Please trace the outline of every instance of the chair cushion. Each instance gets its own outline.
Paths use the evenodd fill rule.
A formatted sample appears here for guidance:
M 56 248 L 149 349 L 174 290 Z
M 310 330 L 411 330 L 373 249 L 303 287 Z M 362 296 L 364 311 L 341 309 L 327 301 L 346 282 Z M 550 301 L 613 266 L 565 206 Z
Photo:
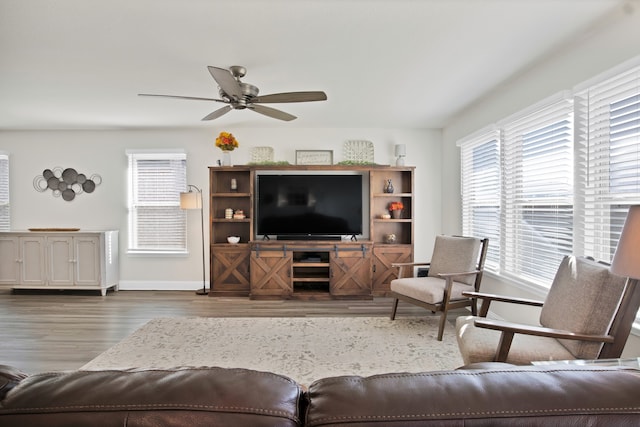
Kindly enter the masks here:
M 405 278 L 392 280 L 389 288 L 393 291 L 427 303 L 437 304 L 443 301 L 446 280 L 435 277 L 419 277 L 415 278 Z M 455 282 L 453 284 L 450 300 L 463 299 L 469 299 L 461 294 L 464 291 L 473 291 L 474 287 L 465 283 Z
M 435 276 L 440 273 L 446 273 L 467 272 L 476 270 L 477 266 L 480 248 L 481 244 L 481 240 L 475 238 L 467 237 L 448 236 L 438 235 L 436 238 L 428 276 Z M 470 285 L 474 284 L 476 278 L 475 274 L 454 279 L 455 280 Z
M 498 348 L 501 333 L 498 331 L 476 327 L 474 321 L 482 318 L 474 316 L 461 316 L 456 319 L 456 332 L 459 349 L 465 365 L 475 363 L 492 361 Z M 532 336 L 521 334 L 515 334 L 506 362 L 515 365 L 527 365 L 536 360 L 571 360 L 576 358 L 557 340 L 552 338 Z
M 595 334 L 604 334 L 608 333 L 619 303 L 625 284 L 625 279 L 610 273 L 607 266 L 581 257 L 567 256 L 561 262 L 540 314 L 540 324 L 546 327 L 562 329 L 578 333 Z M 576 358 L 587 359 L 597 358 L 603 343 L 569 340 L 560 341 Z

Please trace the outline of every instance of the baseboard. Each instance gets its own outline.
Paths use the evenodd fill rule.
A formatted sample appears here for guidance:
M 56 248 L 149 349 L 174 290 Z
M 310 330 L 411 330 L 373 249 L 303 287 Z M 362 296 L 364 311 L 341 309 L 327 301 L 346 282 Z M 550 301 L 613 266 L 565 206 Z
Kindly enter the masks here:
M 194 291 L 202 288 L 202 281 L 137 281 L 120 281 L 119 288 L 121 290 L 143 290 L 154 291 L 158 290 L 165 291 Z M 205 288 L 209 289 L 209 284 L 207 281 Z

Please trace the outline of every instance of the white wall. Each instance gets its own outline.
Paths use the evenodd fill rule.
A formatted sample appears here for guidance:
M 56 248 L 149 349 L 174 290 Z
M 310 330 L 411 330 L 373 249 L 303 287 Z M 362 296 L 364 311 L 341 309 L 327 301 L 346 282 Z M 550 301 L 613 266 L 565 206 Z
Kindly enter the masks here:
M 334 151 L 334 162 L 342 161 L 342 146 L 344 141 L 351 139 L 365 139 L 374 142 L 376 164 L 396 164 L 392 146 L 397 143 L 407 144 L 407 165 L 416 166 L 416 241 L 415 252 L 418 259 L 430 257 L 434 234 L 440 233 L 441 215 L 441 132 L 431 130 L 367 129 L 292 129 L 285 126 L 281 128 L 258 129 L 254 128 L 222 129 L 201 128 L 172 130 L 139 130 L 0 132 L 0 150 L 10 154 L 10 189 L 12 228 L 22 230 L 32 227 L 79 227 L 86 230 L 97 229 L 120 229 L 120 276 L 122 289 L 194 289 L 201 287 L 202 279 L 199 216 L 197 212 L 189 212 L 189 257 L 127 256 L 127 164 L 126 149 L 181 148 L 187 151 L 188 182 L 208 192 L 208 167 L 216 165 L 216 161 L 221 158 L 221 151 L 214 146 L 214 140 L 220 130 L 232 131 L 239 141 L 240 147 L 232 153 L 233 164 L 247 164 L 251 146 L 273 146 L 276 161 L 285 160 L 295 164 L 295 149 L 329 149 Z M 51 191 L 40 193 L 34 189 L 33 179 L 45 169 L 58 166 L 64 168 L 71 167 L 87 175 L 99 174 L 103 181 L 92 194 L 80 194 L 71 202 L 53 197 Z M 209 255 L 207 250 L 206 258 L 207 282 L 209 277 Z M 208 218 L 208 205 L 203 215 Z M 209 233 L 206 225 L 205 236 Z
M 447 233 L 459 232 L 460 217 L 459 182 L 460 165 L 459 158 L 459 150 L 455 145 L 457 140 L 562 90 L 570 90 L 576 85 L 590 79 L 607 70 L 640 55 L 640 9 L 621 9 L 586 31 L 581 39 L 570 45 L 566 45 L 509 82 L 497 88 L 480 102 L 464 111 L 443 130 L 443 164 L 447 165 L 443 170 L 443 194 L 455 194 L 459 197 L 444 197 L 442 206 L 443 230 Z M 515 288 L 509 283 L 487 275 L 483 281 L 483 290 L 488 292 L 503 293 L 539 299 L 542 295 Z M 499 316 L 508 319 L 529 322 L 537 319 L 537 311 L 533 309 L 509 309 L 504 305 L 496 305 L 491 308 Z M 632 335 L 625 349 L 625 355 L 640 355 L 640 339 Z

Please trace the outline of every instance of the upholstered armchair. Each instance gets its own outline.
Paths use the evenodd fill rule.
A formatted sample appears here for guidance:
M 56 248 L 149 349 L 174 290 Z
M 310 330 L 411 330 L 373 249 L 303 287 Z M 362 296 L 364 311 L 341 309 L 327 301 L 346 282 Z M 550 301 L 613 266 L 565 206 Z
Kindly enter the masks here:
M 607 265 L 583 257 L 567 256 L 561 262 L 546 298 L 544 302 L 532 300 L 471 292 L 465 295 L 482 300 L 479 316 L 459 317 L 456 322 L 457 340 L 465 364 L 490 361 L 505 362 L 520 365 L 529 364 L 533 361 L 613 358 L 620 357 L 640 303 L 640 294 L 633 283 L 626 282 L 625 278 L 612 274 Z M 521 304 L 540 307 L 539 325 L 525 325 L 485 318 L 492 302 Z
M 472 315 L 477 313 L 475 297 L 464 296 L 463 291 L 478 291 L 482 279 L 484 264 L 488 247 L 488 239 L 481 239 L 470 237 L 438 235 L 436 238 L 431 261 L 419 263 L 395 263 L 391 265 L 399 268 L 397 279 L 391 281 L 389 294 L 394 300 L 390 319 L 395 320 L 399 300 L 423 307 L 434 312 L 440 312 L 438 338 L 441 342 L 449 310 L 466 307 L 471 307 Z M 412 272 L 416 266 L 429 266 L 427 277 L 405 277 L 413 275 L 406 273 L 410 268 Z

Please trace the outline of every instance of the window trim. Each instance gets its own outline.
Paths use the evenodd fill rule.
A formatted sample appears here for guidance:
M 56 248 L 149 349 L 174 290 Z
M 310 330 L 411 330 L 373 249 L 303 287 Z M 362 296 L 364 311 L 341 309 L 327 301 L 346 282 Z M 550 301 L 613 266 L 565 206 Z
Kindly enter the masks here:
M 127 198 L 128 220 L 128 231 L 127 254 L 137 256 L 184 256 L 188 254 L 187 233 L 187 213 L 179 208 L 179 192 L 186 191 L 187 169 L 187 156 L 185 150 L 181 149 L 129 149 L 125 151 L 127 156 L 128 164 L 127 177 L 128 175 L 128 194 Z M 176 217 L 180 224 L 178 228 L 182 228 L 182 236 L 178 236 L 182 243 L 182 247 L 177 246 L 151 248 L 135 247 L 139 237 L 136 230 L 135 217 L 134 212 L 135 206 L 135 194 L 137 190 L 134 186 L 135 172 L 132 163 L 137 160 L 179 160 L 184 162 L 184 168 L 179 173 L 183 174 L 182 182 L 178 182 L 175 188 L 176 194 L 174 206 L 178 207 L 180 214 Z

